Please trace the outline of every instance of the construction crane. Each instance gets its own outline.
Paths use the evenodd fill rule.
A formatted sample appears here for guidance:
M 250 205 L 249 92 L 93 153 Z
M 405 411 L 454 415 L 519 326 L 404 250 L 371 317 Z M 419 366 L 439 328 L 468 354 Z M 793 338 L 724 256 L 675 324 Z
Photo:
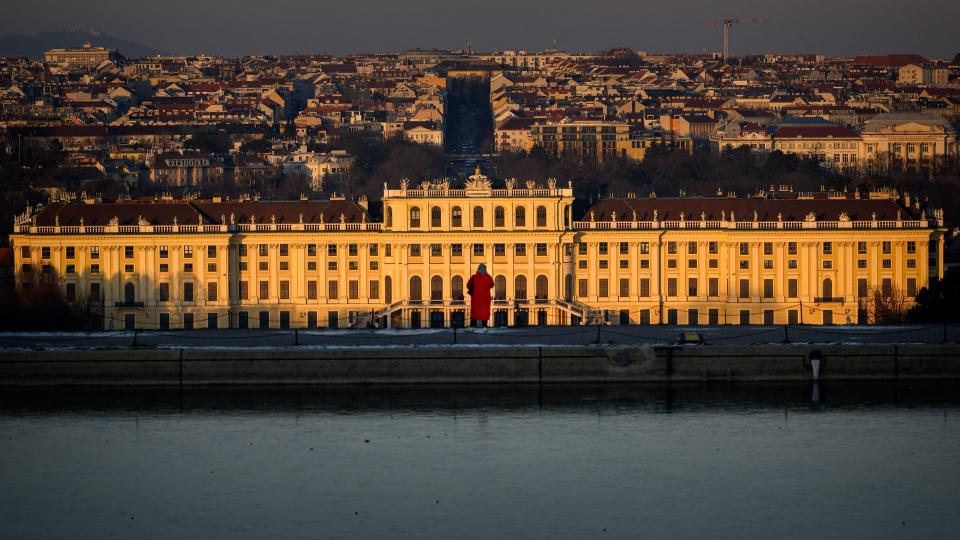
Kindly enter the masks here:
M 731 18 L 718 21 L 711 21 L 711 26 L 714 27 L 722 26 L 723 30 L 723 45 L 722 49 L 723 53 L 723 63 L 727 63 L 729 56 L 729 33 L 730 29 L 734 24 L 745 23 L 756 23 L 767 22 L 770 20 L 766 18 Z

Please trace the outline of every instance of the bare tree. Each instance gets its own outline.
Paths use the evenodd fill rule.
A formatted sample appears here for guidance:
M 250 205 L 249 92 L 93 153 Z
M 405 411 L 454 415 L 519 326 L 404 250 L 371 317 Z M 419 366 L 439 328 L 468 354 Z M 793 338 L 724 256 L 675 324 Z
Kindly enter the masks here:
M 906 296 L 902 290 L 894 286 L 875 286 L 870 291 L 868 297 L 870 320 L 871 324 L 900 324 L 905 321 L 906 309 Z

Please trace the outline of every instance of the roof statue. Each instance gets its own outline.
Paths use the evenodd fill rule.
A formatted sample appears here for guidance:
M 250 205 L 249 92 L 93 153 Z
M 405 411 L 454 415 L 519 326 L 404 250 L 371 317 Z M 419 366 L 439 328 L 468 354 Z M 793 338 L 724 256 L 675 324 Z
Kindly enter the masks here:
M 138 225 L 141 226 L 146 226 L 150 224 L 142 215 L 138 215 Z
M 109 224 L 109 225 L 114 227 L 119 225 L 119 218 L 116 216 L 110 219 Z
M 813 222 L 816 221 L 816 214 L 813 212 L 809 212 L 805 217 L 805 221 L 809 222 Z
M 556 189 L 557 183 L 556 179 L 554 178 L 549 178 L 547 181 L 547 185 L 550 190 Z
M 475 171 L 474 175 L 470 176 L 466 184 L 466 189 L 469 191 L 486 191 L 491 189 L 491 181 L 484 175 L 480 171 L 479 165 Z

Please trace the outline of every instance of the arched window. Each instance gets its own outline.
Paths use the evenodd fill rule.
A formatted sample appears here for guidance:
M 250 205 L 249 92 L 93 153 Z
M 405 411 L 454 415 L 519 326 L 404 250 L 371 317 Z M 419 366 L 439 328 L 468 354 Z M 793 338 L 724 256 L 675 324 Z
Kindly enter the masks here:
M 499 275 L 495 277 L 494 296 L 496 300 L 506 300 L 506 279 L 504 275 Z
M 385 301 L 388 305 L 392 303 L 392 277 L 388 275 L 384 277 L 384 289 Z
M 571 226 L 571 205 L 570 207 L 569 205 L 565 207 L 564 212 L 564 224 L 565 228 L 570 228 Z
M 476 206 L 473 211 L 473 227 L 478 228 L 482 228 L 484 225 L 484 215 L 483 208 L 479 206 Z
M 548 297 L 548 278 L 544 275 L 540 275 L 536 278 L 535 287 L 536 285 L 535 294 L 535 299 L 540 300 L 546 300 Z
M 410 228 L 420 228 L 420 209 L 417 207 L 412 207 L 410 210 Z
M 431 282 L 430 287 L 431 287 L 430 298 L 432 302 L 442 302 L 443 298 L 443 280 L 441 276 L 436 275 L 431 278 Z
M 543 206 L 538 206 L 536 212 L 536 227 L 547 227 L 547 209 Z
M 515 213 L 515 227 L 525 227 L 525 208 L 521 206 L 516 208 Z
M 503 207 L 497 206 L 494 213 L 494 227 L 504 227 L 505 223 L 505 212 Z
M 131 282 L 127 282 L 124 287 L 124 299 L 125 303 L 130 304 L 135 303 L 135 285 Z
M 431 210 L 431 227 L 437 228 L 441 227 L 441 208 L 434 206 Z
M 464 301 L 464 285 L 463 278 L 458 275 L 454 275 L 451 279 L 451 296 L 452 300 L 457 301 Z
M 573 289 L 574 279 L 572 274 L 568 274 L 565 276 L 564 287 L 564 300 L 569 302 L 573 300 Z
M 526 277 L 522 275 L 518 275 L 515 279 L 515 289 L 514 298 L 518 300 L 525 300 L 527 297 L 527 282 Z
M 462 211 L 460 207 L 456 206 L 452 210 L 452 216 L 451 223 L 452 227 L 462 227 Z
M 410 285 L 409 296 L 411 302 L 418 302 L 422 301 L 422 279 L 418 276 L 412 276 L 410 279 Z
M 829 277 L 823 280 L 822 291 L 822 296 L 825 298 L 832 298 L 833 296 L 832 285 L 832 281 Z
M 393 223 L 393 213 L 392 208 L 388 207 L 386 211 L 386 227 L 392 227 Z

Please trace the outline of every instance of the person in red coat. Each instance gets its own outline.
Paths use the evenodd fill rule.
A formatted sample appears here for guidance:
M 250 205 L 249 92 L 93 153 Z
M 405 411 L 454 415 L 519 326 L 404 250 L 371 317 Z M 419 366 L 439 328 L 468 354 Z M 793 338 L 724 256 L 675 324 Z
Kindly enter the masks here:
M 491 276 L 487 273 L 485 264 L 481 263 L 478 267 L 477 272 L 467 281 L 467 292 L 471 297 L 470 308 L 471 326 L 485 327 L 490 317 L 491 298 L 491 290 L 494 286 L 494 282 Z

